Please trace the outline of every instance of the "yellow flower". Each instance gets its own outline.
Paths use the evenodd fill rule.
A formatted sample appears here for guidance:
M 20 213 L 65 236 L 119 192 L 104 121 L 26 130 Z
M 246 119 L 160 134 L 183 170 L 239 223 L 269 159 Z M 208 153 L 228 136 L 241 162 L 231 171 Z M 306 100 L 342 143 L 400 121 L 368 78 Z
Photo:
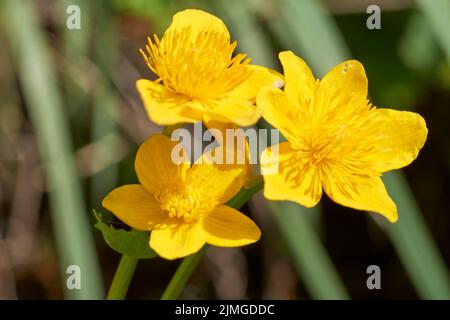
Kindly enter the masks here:
M 264 175 L 265 185 L 264 196 L 273 200 L 290 200 L 307 207 L 316 206 L 322 195 L 322 189 L 333 200 L 342 205 L 356 209 L 376 212 L 385 216 L 389 221 L 394 222 L 398 219 L 396 205 L 389 196 L 381 179 L 382 173 L 403 167 L 411 163 L 416 157 L 426 141 L 427 129 L 424 119 L 417 113 L 375 108 L 367 101 L 368 83 L 363 66 L 358 61 L 352 60 L 337 65 L 321 80 L 316 81 L 306 63 L 291 52 L 280 52 L 279 57 L 283 66 L 285 78 L 284 92 L 274 88 L 262 89 L 257 98 L 257 105 L 263 109 L 263 117 L 283 134 L 288 141 L 279 144 L 279 158 L 271 161 L 271 148 L 266 149 L 261 156 L 261 161 L 279 165 L 278 174 Z
M 137 87 L 147 112 L 152 121 L 160 125 L 171 125 L 179 123 L 190 123 L 201 121 L 215 120 L 224 123 L 232 123 L 242 126 L 254 125 L 261 115 L 255 106 L 256 95 L 261 86 L 271 85 L 281 77 L 277 73 L 263 67 L 249 64 L 250 60 L 245 54 L 232 55 L 236 47 L 236 42 L 230 43 L 230 34 L 222 20 L 201 10 L 188 9 L 175 14 L 171 25 L 165 32 L 160 41 L 155 34 L 153 40 L 149 38 L 146 48 L 147 53 L 141 51 L 148 66 L 159 78 L 155 81 L 141 79 L 137 81 Z
M 198 161 L 191 166 L 188 161 L 182 161 L 178 164 L 173 163 L 171 153 L 176 144 L 164 135 L 156 134 L 149 138 L 140 148 L 136 156 L 135 167 L 140 184 L 126 185 L 115 189 L 103 200 L 102 205 L 113 213 L 126 224 L 138 230 L 151 231 L 149 246 L 162 257 L 168 259 L 180 258 L 197 252 L 205 243 L 225 247 L 236 247 L 256 242 L 260 237 L 260 231 L 253 221 L 238 211 L 223 204 L 234 196 L 241 188 L 244 180 L 242 174 L 243 166 L 231 165 L 220 165 L 212 164 L 208 159 L 208 154 L 202 155 L 203 164 Z

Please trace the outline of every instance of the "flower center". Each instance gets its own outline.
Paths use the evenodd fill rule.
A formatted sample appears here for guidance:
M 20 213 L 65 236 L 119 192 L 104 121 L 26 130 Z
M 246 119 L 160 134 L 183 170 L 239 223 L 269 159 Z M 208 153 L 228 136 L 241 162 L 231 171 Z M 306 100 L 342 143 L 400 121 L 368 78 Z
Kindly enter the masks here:
M 203 188 L 199 187 L 194 188 L 187 185 L 178 186 L 172 186 L 167 188 L 158 194 L 156 198 L 160 201 L 162 211 L 166 213 L 171 218 L 176 218 L 183 219 L 185 223 L 195 222 L 200 218 L 209 213 L 217 206 L 218 202 L 211 197 Z
M 330 174 L 330 170 L 338 168 L 357 174 L 371 175 L 378 176 L 379 174 L 376 169 L 370 167 L 370 161 L 365 160 L 372 152 L 380 135 L 378 131 L 379 129 L 377 125 L 371 125 L 371 120 L 372 114 L 370 110 L 365 110 L 367 111 L 354 114 L 334 114 L 334 117 L 329 116 L 326 122 L 321 122 L 309 126 L 305 125 L 302 129 L 302 134 L 297 137 L 291 143 L 293 148 L 298 151 L 287 161 L 284 169 L 289 181 L 294 184 L 298 184 L 302 181 L 304 173 L 312 169 L 321 176 Z
M 191 26 L 178 30 L 167 30 L 161 41 L 154 35 L 153 41 L 149 38 L 146 48 L 147 54 L 141 51 L 148 66 L 159 78 L 165 86 L 180 94 L 184 95 L 192 99 L 204 99 L 213 98 L 228 92 L 247 79 L 250 75 L 250 71 L 247 66 L 250 61 L 245 54 L 238 54 L 232 58 L 232 54 L 238 43 L 230 43 L 226 35 L 210 30 L 205 30 L 193 35 Z

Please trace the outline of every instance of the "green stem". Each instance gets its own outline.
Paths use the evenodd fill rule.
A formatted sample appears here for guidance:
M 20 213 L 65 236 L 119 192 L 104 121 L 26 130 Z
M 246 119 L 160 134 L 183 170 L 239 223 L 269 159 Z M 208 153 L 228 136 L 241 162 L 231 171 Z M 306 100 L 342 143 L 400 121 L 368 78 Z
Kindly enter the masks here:
M 203 256 L 207 246 L 205 245 L 200 251 L 184 259 L 176 271 L 165 290 L 160 300 L 174 300 L 178 298 L 190 277 Z M 226 204 L 229 206 L 239 210 L 252 196 L 263 188 L 263 180 L 260 175 L 248 188 L 243 188 Z
M 263 179 L 261 175 L 257 176 L 256 176 L 251 179 L 251 183 L 246 187 L 242 188 L 232 199 L 228 201 L 227 205 L 236 209 L 240 209 L 253 195 L 263 189 L 264 183 Z
M 203 256 L 206 250 L 206 244 L 203 248 L 196 253 L 192 255 L 187 257 L 182 261 L 165 290 L 160 300 L 174 300 L 180 295 L 186 284 L 190 276 L 193 272 Z
M 108 300 L 123 300 L 125 297 L 129 287 L 132 278 L 138 263 L 139 259 L 133 258 L 126 255 L 122 255 L 119 265 L 116 271 L 109 291 L 107 297 Z

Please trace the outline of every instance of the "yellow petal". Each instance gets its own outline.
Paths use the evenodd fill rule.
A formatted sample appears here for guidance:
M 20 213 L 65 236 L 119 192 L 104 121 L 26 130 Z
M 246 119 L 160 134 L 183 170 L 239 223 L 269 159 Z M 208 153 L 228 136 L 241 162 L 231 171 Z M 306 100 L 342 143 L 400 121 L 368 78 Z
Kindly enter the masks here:
M 152 231 L 150 238 L 150 247 L 162 257 L 171 260 L 179 258 L 182 258 L 195 253 L 201 249 L 205 243 L 205 236 L 199 224 L 178 224 L 171 221 L 167 221 L 164 223 L 166 227 L 162 229 L 156 229 Z M 172 218 L 167 220 L 173 220 Z
M 288 142 L 282 142 L 278 147 L 278 156 L 272 154 L 274 146 L 270 147 L 263 151 L 261 158 L 261 168 L 265 183 L 264 188 L 264 195 L 267 199 L 274 200 L 287 200 L 295 202 L 307 207 L 312 207 L 316 205 L 320 199 L 322 194 L 322 188 L 319 173 L 314 166 L 302 163 L 301 157 L 298 157 L 298 151 L 294 150 Z M 265 169 L 270 166 L 272 171 L 278 164 L 278 173 L 269 172 Z
M 254 124 L 258 121 L 261 116 L 261 112 L 249 101 L 232 97 L 227 97 L 222 99 L 208 102 L 209 106 L 205 108 L 205 114 L 204 121 L 206 117 L 207 118 L 220 122 L 227 123 L 232 123 L 243 127 L 250 126 Z
M 222 146 L 223 153 L 222 160 L 224 164 L 226 160 L 226 148 L 231 145 L 231 142 L 227 142 L 227 130 L 237 130 L 238 128 L 237 126 L 231 123 L 224 123 L 213 120 L 206 116 L 204 124 L 214 137 L 220 146 Z M 245 144 L 245 162 L 246 166 L 245 171 L 243 174 L 246 178 L 245 179 L 246 181 L 252 177 L 252 171 L 251 158 L 249 146 L 248 139 L 246 139 Z M 235 154 L 239 154 L 237 153 L 240 152 L 238 143 L 235 138 L 233 146 Z
M 258 94 L 257 99 L 257 104 L 259 108 L 261 108 L 263 114 L 263 118 L 274 127 L 278 129 L 285 138 L 294 143 L 298 143 L 298 138 L 302 122 L 301 119 L 301 110 L 292 103 L 281 90 L 274 88 L 262 88 Z
M 182 160 L 178 163 L 174 163 L 175 158 L 172 157 L 172 152 L 177 144 L 179 142 L 173 141 L 168 137 L 161 134 L 154 134 L 139 147 L 135 161 L 135 168 L 139 181 L 149 193 L 156 195 L 167 187 L 185 179 L 186 173 L 190 166 L 185 152 L 182 153 Z
M 325 114 L 335 113 L 341 116 L 344 114 L 350 114 L 362 109 L 368 109 L 367 102 L 368 82 L 363 65 L 359 62 L 355 60 L 349 60 L 334 67 L 320 82 L 316 97 L 314 104 L 314 116 L 317 118 L 323 118 Z
M 259 240 L 261 232 L 254 222 L 249 218 L 240 212 L 230 207 L 224 205 L 220 205 L 203 220 L 203 230 L 206 236 L 206 242 L 212 245 L 224 247 L 235 247 L 242 246 L 253 243 Z
M 226 26 L 221 19 L 213 15 L 201 10 L 195 9 L 188 9 L 179 12 L 174 15 L 172 22 L 170 26 L 166 32 L 173 31 L 177 32 L 181 32 L 185 28 L 192 28 L 192 36 L 194 37 L 198 34 L 205 31 L 211 31 L 219 33 L 227 37 L 229 42 L 230 37 L 229 32 Z
M 208 193 L 212 198 L 220 203 L 224 203 L 231 199 L 235 194 L 239 192 L 245 181 L 246 166 L 243 164 L 218 164 L 212 163 L 211 157 L 211 153 L 216 151 L 211 151 L 202 155 L 196 162 L 188 172 L 187 182 L 186 183 L 200 187 Z
M 368 141 L 373 147 L 373 153 L 369 154 L 366 160 L 373 164 L 374 168 L 379 172 L 384 172 L 401 168 L 411 163 L 418 155 L 426 140 L 428 132 L 425 121 L 419 114 L 405 111 L 399 111 L 388 109 L 377 109 L 372 111 L 374 112 L 373 122 L 371 123 L 371 127 L 378 129 L 373 137 L 368 137 Z
M 357 174 L 353 175 L 336 168 L 325 177 L 323 182 L 324 190 L 329 197 L 338 204 L 359 210 L 372 211 L 380 214 L 384 216 L 391 222 L 396 222 L 398 218 L 396 205 L 389 196 L 383 183 L 380 177 L 374 177 L 364 176 Z
M 256 97 L 258 92 L 262 87 L 269 86 L 271 87 L 278 84 L 277 82 L 283 83 L 283 76 L 277 72 L 273 70 L 261 66 L 253 65 L 248 65 L 248 69 L 250 69 L 251 73 L 250 77 L 232 90 L 228 94 L 229 96 L 245 100 L 250 100 L 254 102 L 256 101 Z
M 136 84 L 138 91 L 144 104 L 145 109 L 150 119 L 155 123 L 159 125 L 171 125 L 181 123 L 193 123 L 202 120 L 202 115 L 196 106 L 187 97 L 178 94 L 168 89 L 162 85 L 152 81 L 144 79 L 139 79 Z
M 309 101 L 313 100 L 318 84 L 313 75 L 310 69 L 303 60 L 290 51 L 279 52 L 279 58 L 283 67 L 285 82 L 284 91 L 290 100 L 301 103 L 299 105 L 306 107 Z
M 159 202 L 140 185 L 126 185 L 115 189 L 108 194 L 102 201 L 102 206 L 110 211 L 126 224 L 137 230 L 147 231 L 152 229 L 157 224 L 158 224 L 168 217 L 161 211 Z

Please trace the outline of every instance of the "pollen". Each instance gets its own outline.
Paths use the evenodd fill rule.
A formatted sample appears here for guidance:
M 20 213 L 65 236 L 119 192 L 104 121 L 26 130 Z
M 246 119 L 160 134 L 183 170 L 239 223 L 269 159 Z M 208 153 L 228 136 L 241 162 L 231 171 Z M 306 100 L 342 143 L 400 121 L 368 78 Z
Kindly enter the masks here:
M 232 55 L 237 45 L 236 41 L 231 43 L 226 36 L 212 30 L 205 30 L 193 33 L 192 28 L 189 26 L 181 29 L 167 30 L 161 40 L 155 35 L 147 40 L 146 51 L 140 50 L 149 68 L 157 75 L 164 85 L 177 93 L 193 99 L 209 99 L 225 94 L 249 78 L 251 72 L 248 67 L 250 60 L 245 54 Z
M 186 223 L 195 222 L 209 213 L 217 206 L 218 202 L 208 195 L 208 192 L 203 188 L 195 187 L 188 185 L 174 185 L 163 190 L 155 197 L 160 203 L 161 210 L 169 216 L 167 217 L 181 219 Z

